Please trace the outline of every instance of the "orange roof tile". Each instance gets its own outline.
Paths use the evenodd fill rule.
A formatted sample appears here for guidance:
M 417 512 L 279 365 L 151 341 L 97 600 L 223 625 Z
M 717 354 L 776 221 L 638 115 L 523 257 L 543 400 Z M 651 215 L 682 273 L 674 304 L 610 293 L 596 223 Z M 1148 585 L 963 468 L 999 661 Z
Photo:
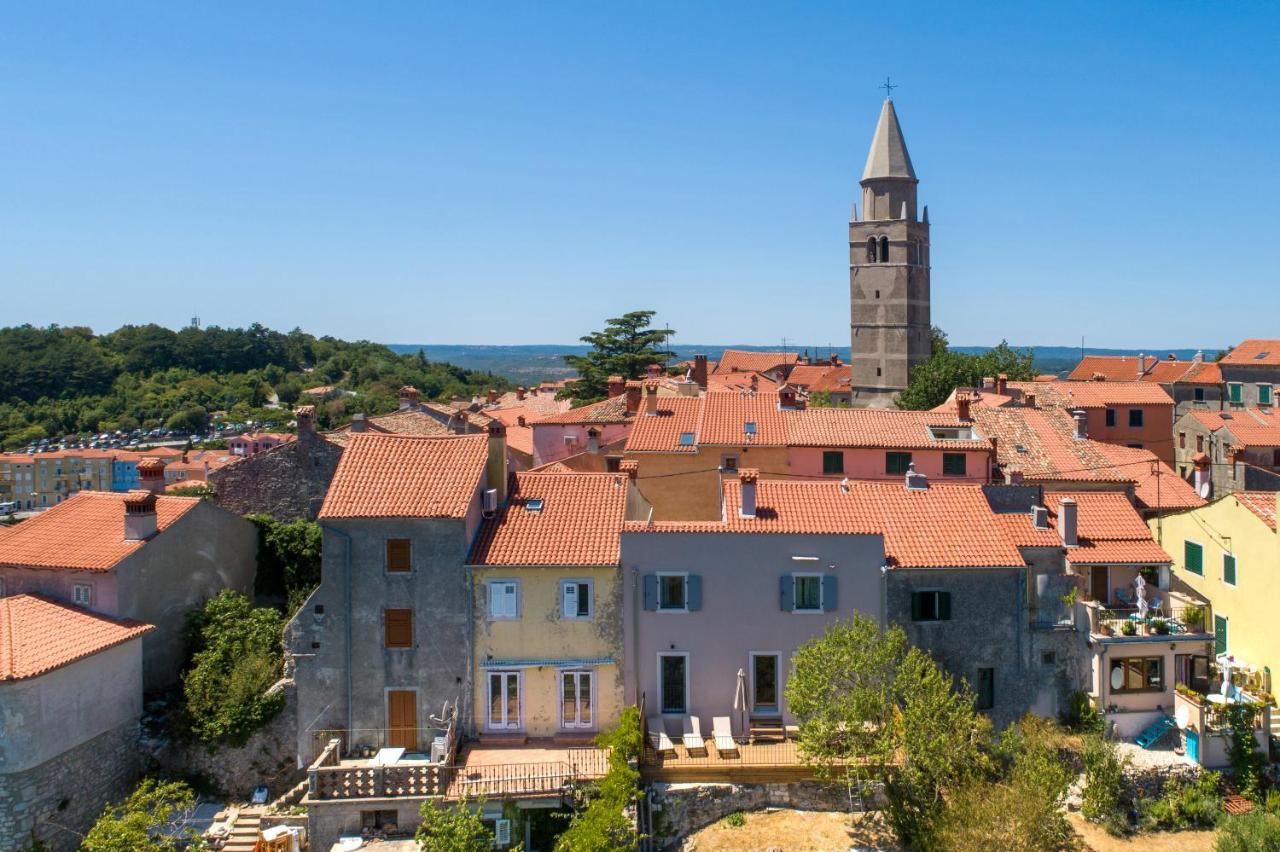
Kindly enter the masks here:
M 1225 429 L 1230 433 L 1236 444 L 1247 447 L 1280 447 L 1280 416 L 1267 409 L 1250 408 L 1231 411 L 1218 411 L 1195 409 L 1189 413 L 1210 431 Z
M 698 444 L 721 446 L 785 446 L 787 441 L 786 422 L 778 405 L 778 397 L 773 394 L 748 394 L 729 392 L 712 392 L 701 397 L 702 412 L 697 431 Z
M 330 485 L 319 515 L 320 519 L 395 517 L 428 518 L 461 518 L 465 516 L 484 476 L 488 452 L 488 436 L 483 434 L 446 437 L 425 437 L 366 433 L 351 435 Z
M 798 364 L 792 368 L 786 379 L 789 384 L 802 388 L 810 390 L 833 374 L 839 375 L 843 368 L 838 365 L 834 366 L 828 364 L 820 365 Z
M 844 364 L 829 369 L 816 381 L 809 386 L 810 393 L 821 391 L 832 392 L 850 391 L 852 384 L 852 365 Z
M 1062 499 L 1073 498 L 1078 505 L 1077 514 L 1078 546 L 1067 550 L 1067 561 L 1076 564 L 1091 564 L 1100 563 L 1123 564 L 1129 563 L 1152 564 L 1168 563 L 1173 561 L 1152 538 L 1150 530 L 1124 494 L 1117 492 L 1049 492 L 1044 495 L 1050 510 L 1050 523 L 1057 530 Z
M 129 619 L 115 619 L 37 595 L 20 594 L 0 599 L 0 682 L 19 680 L 36 676 L 87 657 L 140 636 L 154 629 L 152 625 Z
M 715 373 L 744 372 L 767 372 L 795 364 L 798 359 L 797 353 L 750 351 L 744 350 L 726 349 L 715 367 Z
M 1071 381 L 1095 381 L 1099 380 L 1125 382 L 1141 382 L 1168 384 L 1181 381 L 1194 362 L 1166 358 L 1162 359 L 1155 356 L 1143 356 L 1140 371 L 1138 356 L 1086 355 L 1069 374 L 1067 379 Z
M 1277 529 L 1277 492 L 1249 491 L 1238 491 L 1232 495 L 1240 504 L 1254 513 L 1272 529 Z
M 728 372 L 717 374 L 709 374 L 707 381 L 706 392 L 739 392 L 751 390 L 753 386 L 752 381 L 755 381 L 754 388 L 757 393 L 776 393 L 780 384 L 764 374 L 753 372 Z
M 991 408 L 976 404 L 971 411 L 982 435 L 997 439 L 997 463 L 1003 468 L 1016 467 L 1022 471 L 1027 481 L 1052 482 L 1100 481 L 1117 483 L 1134 481 L 1135 477 L 1127 468 L 1120 468 L 1102 451 L 1100 442 L 1074 438 L 1074 421 L 1063 408 L 1032 409 L 1021 407 Z
M 953 412 L 836 408 L 810 408 L 784 412 L 788 446 L 868 448 L 935 449 L 992 449 L 990 440 L 979 435 L 971 439 L 940 439 L 933 436 L 931 427 L 973 430 L 975 423 L 960 421 Z
M 1194 365 L 1178 380 L 1183 383 L 1215 385 L 1224 383 L 1220 365 L 1214 362 L 1203 362 Z
M 1280 366 L 1280 340 L 1256 339 L 1248 339 L 1242 341 L 1229 352 L 1219 363 L 1235 366 L 1240 365 L 1253 365 Z
M 1158 383 L 1132 381 L 1078 382 L 1061 381 L 1057 382 L 1010 382 L 1008 387 L 1024 392 L 1037 393 L 1037 407 L 1100 408 L 1116 405 L 1164 405 L 1173 406 L 1173 400 Z
M 1177 475 L 1171 467 L 1156 457 L 1150 450 L 1133 448 L 1101 442 L 1094 442 L 1097 449 L 1114 463 L 1116 469 L 1133 478 L 1135 485 L 1135 497 L 1141 508 L 1153 510 L 1167 510 L 1191 508 L 1203 505 L 1207 502 L 1197 494 L 1193 486 Z
M 500 509 L 495 518 L 484 522 L 469 560 L 474 565 L 558 565 L 562 566 L 615 565 L 619 559 L 619 534 L 624 518 L 628 488 L 625 476 L 611 473 L 538 473 L 522 472 L 516 474 L 515 485 L 508 505 Z
M 124 540 L 124 503 L 129 494 L 97 491 L 82 491 L 59 504 L 21 523 L 0 541 L 0 564 L 99 571 L 108 571 L 147 542 Z M 201 502 L 198 498 L 163 496 L 156 500 L 157 529 L 162 532 Z
M 697 448 L 694 442 L 706 397 L 659 397 L 656 413 L 651 415 L 642 413 L 635 417 L 625 446 L 627 452 L 695 453 Z M 694 436 L 694 440 L 682 443 L 681 435 Z M 732 394 L 714 394 L 718 396 Z
M 633 416 L 627 414 L 625 394 L 544 417 L 536 421 L 537 425 L 546 424 L 614 424 L 631 422 Z

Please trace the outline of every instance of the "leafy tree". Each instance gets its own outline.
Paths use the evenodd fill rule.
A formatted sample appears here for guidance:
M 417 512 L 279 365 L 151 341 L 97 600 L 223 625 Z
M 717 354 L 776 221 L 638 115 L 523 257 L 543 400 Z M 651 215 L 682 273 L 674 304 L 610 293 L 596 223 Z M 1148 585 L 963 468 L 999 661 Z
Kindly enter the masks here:
M 264 514 L 252 514 L 245 517 L 257 526 L 259 535 L 258 554 L 258 569 L 255 581 L 255 592 L 265 595 L 283 595 L 287 597 L 289 612 L 295 611 L 320 582 L 322 533 L 318 523 L 302 519 L 286 523 Z
M 1085 783 L 1082 799 L 1081 813 L 1088 820 L 1099 823 L 1112 834 L 1123 834 L 1127 829 L 1123 801 L 1123 778 L 1127 759 L 1122 760 L 1114 743 L 1097 734 L 1085 735 L 1083 742 L 1083 752 Z
M 421 822 L 416 834 L 417 843 L 423 852 L 489 852 L 493 843 L 493 834 L 484 826 L 481 816 L 483 800 L 472 803 L 464 799 L 449 807 L 443 807 L 432 801 L 424 802 L 420 809 Z
M 612 375 L 619 375 L 626 379 L 638 379 L 644 375 L 649 365 L 654 363 L 663 364 L 674 355 L 666 347 L 669 338 L 675 331 L 650 328 L 654 310 L 630 311 L 620 317 L 608 319 L 604 330 L 583 336 L 579 340 L 592 346 L 592 350 L 584 355 L 563 355 L 565 362 L 577 372 L 578 378 L 568 384 L 562 394 L 583 403 L 597 401 L 607 395 L 607 380 Z
M 1025 381 L 1035 378 L 1033 350 L 1012 348 L 1005 341 L 984 353 L 976 355 L 950 351 L 945 333 L 934 326 L 932 330 L 933 351 L 931 357 L 911 370 L 908 387 L 899 395 L 898 408 L 915 410 L 926 410 L 943 403 L 956 388 L 979 386 L 983 377 L 1005 374 L 1013 381 Z
M 197 740 L 207 745 L 243 745 L 251 734 L 273 719 L 284 706 L 283 692 L 268 693 L 268 689 L 280 678 L 283 659 L 282 641 L 284 622 L 279 612 L 271 608 L 254 608 L 248 598 L 230 589 L 221 592 L 188 617 L 188 638 L 195 650 L 190 667 L 182 676 L 186 727 Z
M 587 806 L 575 813 L 568 828 L 556 841 L 556 852 L 627 852 L 636 848 L 639 838 L 625 812 L 638 796 L 639 774 L 631 765 L 639 756 L 643 744 L 639 710 L 635 705 L 623 709 L 617 728 L 597 736 L 597 745 L 609 750 L 607 774 L 596 784 Z
M 196 797 L 190 787 L 181 782 L 164 782 L 149 778 L 143 780 L 124 802 L 107 806 L 83 840 L 81 848 L 85 852 L 169 852 L 173 850 L 203 850 L 205 846 L 196 829 L 174 824 L 195 807 Z

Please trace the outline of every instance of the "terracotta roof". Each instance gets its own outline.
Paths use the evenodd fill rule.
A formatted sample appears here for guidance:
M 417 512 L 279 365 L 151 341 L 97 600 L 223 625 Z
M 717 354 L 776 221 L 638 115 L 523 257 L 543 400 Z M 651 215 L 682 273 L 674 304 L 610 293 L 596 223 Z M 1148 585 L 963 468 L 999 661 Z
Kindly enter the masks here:
M 796 363 L 798 358 L 796 353 L 750 351 L 742 350 L 726 349 L 715 367 L 715 373 L 744 372 L 767 372 Z
M 131 619 L 115 619 L 37 595 L 20 594 L 0 599 L 0 682 L 19 680 L 37 676 L 141 636 L 155 628 L 151 625 Z
M 731 392 L 714 392 L 702 396 L 702 412 L 697 431 L 697 442 L 703 445 L 730 446 L 785 446 L 787 441 L 786 422 L 778 405 L 778 397 L 773 394 L 747 394 Z M 753 427 L 754 433 L 747 431 Z
M 764 374 L 755 372 L 731 372 L 708 375 L 706 392 L 739 392 L 753 390 L 752 380 L 755 379 L 755 392 L 763 394 L 776 392 L 780 384 Z
M 1240 365 L 1255 365 L 1280 366 L 1280 340 L 1254 339 L 1241 340 L 1219 363 L 1235 366 Z
M 1194 409 L 1189 413 L 1210 431 L 1225 429 L 1231 434 L 1237 444 L 1247 447 L 1280 447 L 1280 416 L 1267 409 L 1250 408 L 1230 411 L 1219 411 Z
M 605 399 L 592 404 L 570 409 L 566 411 L 544 417 L 536 421 L 537 425 L 546 424 L 615 424 L 632 422 L 633 417 L 626 413 L 626 398 L 624 394 L 619 396 Z
M 1183 383 L 1215 385 L 1224 383 L 1220 365 L 1214 362 L 1203 362 L 1194 365 L 1178 380 Z
M 626 452 L 649 452 L 696 453 L 697 447 L 693 440 L 683 443 L 680 436 L 688 434 L 696 437 L 705 399 L 713 395 L 701 398 L 689 397 L 659 397 L 656 414 L 650 415 L 641 413 L 635 417 L 625 446 Z M 732 394 L 713 394 L 717 396 Z
M 623 454 L 628 439 L 624 437 L 607 444 L 601 445 L 599 452 L 583 451 L 556 461 L 532 468 L 527 472 L 540 473 L 597 473 L 612 472 L 608 468 L 611 455 L 615 458 Z
M 1167 358 L 1163 359 L 1149 355 L 1142 358 L 1140 375 L 1138 356 L 1086 355 L 1069 374 L 1067 378 L 1072 381 L 1096 381 L 1100 379 L 1105 381 L 1134 382 L 1139 381 L 1153 383 L 1169 384 L 1183 380 L 1189 368 L 1193 367 L 1193 362 Z
M 809 386 L 810 393 L 820 391 L 835 392 L 850 391 L 852 384 L 852 365 L 843 364 L 829 369 L 816 381 Z
M 124 503 L 129 494 L 97 491 L 83 491 L 18 525 L 0 543 L 0 564 L 99 571 L 108 571 L 147 542 L 124 540 Z M 157 528 L 162 532 L 200 503 L 198 498 L 163 496 L 156 501 Z
M 437 403 L 421 403 L 419 410 L 424 411 L 433 411 L 446 419 L 445 425 L 452 423 L 464 423 L 475 429 L 485 429 L 496 419 L 481 411 L 471 410 L 472 403 L 461 402 L 457 405 L 448 405 Z
M 270 440 L 282 443 L 294 439 L 294 435 L 290 433 L 255 432 L 229 437 L 228 442 L 241 441 L 249 442 Z M 155 453 L 148 451 L 149 455 Z M 176 451 L 180 454 L 181 451 Z
M 1272 529 L 1277 529 L 1277 492 L 1249 491 L 1237 491 L 1232 495 L 1240 504 L 1254 513 Z
M 392 517 L 432 518 L 461 518 L 465 516 L 484 476 L 488 452 L 488 436 L 484 434 L 446 437 L 429 437 L 371 434 L 352 434 L 331 482 L 319 515 L 320 519 Z
M 972 407 L 972 413 L 982 435 L 997 439 L 997 462 L 1002 468 L 1015 467 L 1022 471 L 1027 481 L 1050 482 L 1070 482 L 1095 481 L 1120 483 L 1134 481 L 1135 477 L 1127 468 L 1117 468 L 1112 460 L 1103 450 L 1100 442 L 1074 438 L 1074 421 L 1063 408 L 1035 409 L 1020 407 L 990 408 L 982 405 Z
M 935 449 L 992 449 L 990 440 L 983 437 L 968 439 L 940 439 L 933 436 L 929 427 L 941 427 L 961 429 L 975 429 L 976 423 L 959 421 L 954 413 L 947 412 L 837 408 L 810 408 L 783 412 L 786 422 L 787 442 L 790 446 L 868 448 Z
M 1197 494 L 1193 486 L 1178 476 L 1174 470 L 1148 450 L 1133 448 L 1095 441 L 1096 448 L 1112 461 L 1116 468 L 1135 481 L 1134 496 L 1140 507 L 1152 510 L 1169 510 L 1191 508 L 1203 505 L 1207 502 Z
M 516 391 L 509 391 L 499 396 L 498 401 L 493 404 L 484 404 L 484 412 L 494 416 L 506 409 L 520 409 L 531 419 L 556 414 L 569 410 L 572 406 L 572 400 L 565 398 L 558 398 L 554 392 L 549 393 L 535 392 L 531 389 L 526 391 L 522 401 Z
M 787 377 L 787 382 L 792 385 L 811 390 L 817 385 L 827 380 L 828 376 L 839 375 L 842 371 L 842 366 L 838 365 L 833 366 L 828 364 L 820 365 L 799 364 L 792 368 Z
M 616 565 L 619 560 L 619 534 L 624 518 L 628 488 L 626 477 L 617 473 L 516 473 L 514 488 L 508 505 L 500 509 L 496 517 L 483 523 L 469 562 L 478 565 Z
M 1077 502 L 1077 526 L 1079 546 L 1067 549 L 1067 561 L 1076 564 L 1113 563 L 1163 564 L 1173 561 L 1152 538 L 1150 530 L 1123 492 L 1047 492 L 1044 498 L 1050 510 L 1050 524 L 1057 530 L 1062 499 L 1070 497 Z
M 1173 400 L 1159 384 L 1135 381 L 1075 382 L 1060 381 L 1056 382 L 1010 382 L 1009 387 L 1024 393 L 1029 391 L 1037 394 L 1037 407 L 1100 408 L 1117 405 L 1164 405 L 1173 406 Z

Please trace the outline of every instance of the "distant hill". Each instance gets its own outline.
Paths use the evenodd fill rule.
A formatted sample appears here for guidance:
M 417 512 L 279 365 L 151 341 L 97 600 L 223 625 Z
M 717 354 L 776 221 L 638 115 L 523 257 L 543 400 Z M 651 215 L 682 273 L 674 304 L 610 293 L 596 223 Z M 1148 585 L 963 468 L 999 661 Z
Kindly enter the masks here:
M 447 362 L 461 368 L 498 374 L 514 382 L 527 384 L 542 380 L 554 380 L 573 376 L 572 372 L 564 363 L 562 355 L 585 353 L 590 348 L 582 344 L 490 345 L 455 345 L 389 344 L 389 348 L 398 353 L 415 353 L 421 348 L 430 360 Z M 1081 350 L 1077 347 L 1049 346 L 1031 346 L 1035 353 L 1035 367 L 1043 373 L 1057 373 L 1069 371 L 1080 361 Z M 675 345 L 673 349 L 680 360 L 702 352 L 715 361 L 726 348 L 760 351 L 774 351 L 780 347 L 752 345 Z M 1123 355 L 1158 354 L 1163 358 L 1172 353 L 1181 359 L 1191 359 L 1197 350 L 1152 347 L 1143 349 L 1115 349 L 1085 348 L 1085 354 Z M 833 350 L 842 360 L 849 360 L 851 350 L 847 347 L 808 349 L 813 356 L 824 356 Z M 982 353 L 990 347 L 954 346 L 953 350 L 969 353 Z M 1205 347 L 1206 357 L 1211 358 L 1218 350 L 1214 347 Z M 797 351 L 804 353 L 807 347 L 800 346 Z

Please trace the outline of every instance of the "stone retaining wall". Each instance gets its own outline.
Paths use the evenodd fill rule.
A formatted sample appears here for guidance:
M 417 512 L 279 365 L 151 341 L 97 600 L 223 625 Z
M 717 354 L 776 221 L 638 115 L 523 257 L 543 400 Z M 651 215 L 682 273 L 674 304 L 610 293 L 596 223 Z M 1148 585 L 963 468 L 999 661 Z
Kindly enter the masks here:
M 783 784 L 717 784 L 713 783 L 651 784 L 648 791 L 652 801 L 653 845 L 655 849 L 681 849 L 685 837 L 701 828 L 711 824 L 734 812 L 757 810 L 770 807 L 792 808 L 799 810 L 848 812 L 850 808 L 847 790 L 843 785 L 814 782 L 798 782 Z M 855 797 L 854 808 L 861 807 Z

